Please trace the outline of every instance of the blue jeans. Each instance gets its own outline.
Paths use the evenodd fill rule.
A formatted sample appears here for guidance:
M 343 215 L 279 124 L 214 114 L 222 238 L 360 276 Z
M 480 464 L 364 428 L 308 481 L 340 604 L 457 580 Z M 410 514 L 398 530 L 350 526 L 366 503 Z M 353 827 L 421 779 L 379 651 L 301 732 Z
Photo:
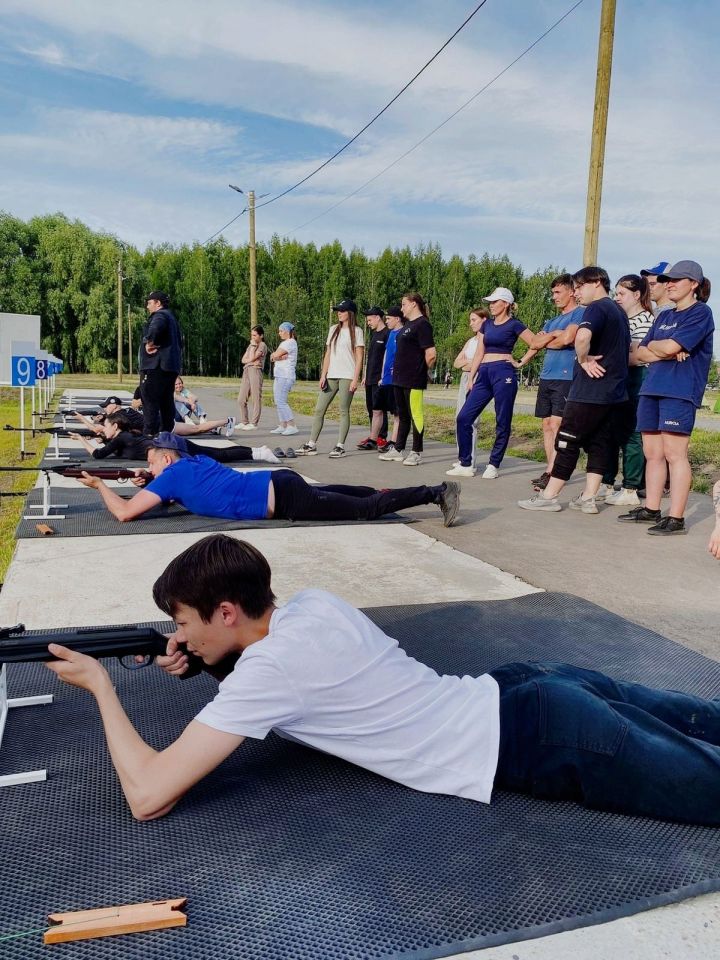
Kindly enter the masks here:
M 544 799 L 575 801 L 596 809 L 705 825 L 720 825 L 720 700 L 706 700 L 679 692 L 653 689 L 634 683 L 615 681 L 600 673 L 560 663 L 513 663 L 491 671 L 500 688 L 500 752 L 495 786 L 525 793 Z
M 460 463 L 464 466 L 470 466 L 473 461 L 473 425 L 490 401 L 494 400 L 496 420 L 496 435 L 495 442 L 489 457 L 489 463 L 496 467 L 500 466 L 510 439 L 514 404 L 518 389 L 517 372 L 509 361 L 497 361 L 480 364 L 475 382 L 456 420 L 457 439 Z

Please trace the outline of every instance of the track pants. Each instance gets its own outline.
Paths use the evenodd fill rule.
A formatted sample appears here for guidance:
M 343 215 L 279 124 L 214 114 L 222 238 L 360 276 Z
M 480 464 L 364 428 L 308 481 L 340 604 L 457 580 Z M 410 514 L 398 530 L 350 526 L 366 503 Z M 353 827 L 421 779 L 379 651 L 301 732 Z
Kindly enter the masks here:
M 257 426 L 260 418 L 262 407 L 262 395 L 263 371 L 260 367 L 250 366 L 245 366 L 242 377 L 241 384 L 237 400 L 239 406 L 240 422 L 245 423 L 249 422 Z M 248 398 L 252 403 L 252 418 L 248 417 Z
M 398 432 L 395 446 L 398 451 L 404 451 L 411 428 L 413 437 L 412 446 L 413 452 L 422 453 L 424 432 L 423 390 L 394 386 L 394 391 L 398 422 Z
M 483 410 L 494 400 L 496 420 L 496 437 L 488 462 L 497 468 L 501 463 L 510 440 L 514 404 L 518 389 L 517 372 L 509 361 L 496 361 L 480 365 L 475 382 L 459 415 L 456 424 L 459 458 L 463 466 L 471 466 L 473 461 L 472 439 L 473 435 L 473 426 Z

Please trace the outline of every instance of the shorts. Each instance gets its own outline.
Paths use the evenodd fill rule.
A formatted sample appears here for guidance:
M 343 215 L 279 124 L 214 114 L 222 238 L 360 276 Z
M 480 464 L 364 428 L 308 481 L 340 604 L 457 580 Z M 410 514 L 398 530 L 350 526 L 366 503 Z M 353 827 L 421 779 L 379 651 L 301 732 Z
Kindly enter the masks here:
M 573 380 L 540 379 L 536 401 L 535 418 L 546 418 L 551 416 L 562 417 L 570 388 Z
M 388 413 L 395 414 L 396 410 L 393 386 L 385 386 L 377 384 L 372 386 L 372 409 Z
M 692 432 L 696 415 L 696 408 L 691 401 L 682 399 L 661 397 L 649 395 L 641 395 L 638 402 L 636 430 L 642 433 L 664 432 L 690 436 Z

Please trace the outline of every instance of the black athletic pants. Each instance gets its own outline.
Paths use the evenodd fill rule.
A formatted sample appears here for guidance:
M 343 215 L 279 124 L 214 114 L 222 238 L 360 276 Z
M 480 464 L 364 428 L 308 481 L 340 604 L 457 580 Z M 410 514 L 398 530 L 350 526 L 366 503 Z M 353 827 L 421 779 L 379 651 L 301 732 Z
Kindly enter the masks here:
M 378 385 L 370 385 L 366 384 L 365 390 L 366 394 L 366 407 L 368 414 L 370 425 L 370 429 L 372 430 L 374 404 L 374 400 L 378 389 Z M 388 420 L 387 411 L 383 409 L 383 418 L 381 427 L 378 435 L 381 439 L 386 440 L 388 432 Z
M 194 456 L 202 455 L 221 463 L 247 462 L 253 460 L 252 453 L 252 448 L 246 446 L 236 445 L 225 447 L 212 447 L 198 444 L 186 439 L 186 443 L 189 453 Z
M 143 408 L 143 433 L 148 436 L 155 436 L 161 431 L 172 432 L 175 421 L 174 387 L 177 376 L 176 372 L 166 371 L 159 368 L 142 372 L 140 388 Z
M 395 446 L 398 451 L 404 451 L 410 430 L 412 429 L 412 451 L 420 454 L 423 450 L 424 425 L 423 410 L 423 392 L 417 389 L 394 386 L 394 392 L 396 408 L 399 425 Z
M 378 490 L 364 486 L 336 485 L 310 485 L 294 472 L 290 470 L 278 470 L 272 472 L 272 482 L 275 494 L 275 518 L 294 520 L 374 520 L 386 514 L 420 505 L 438 502 L 442 486 L 420 486 L 391 490 Z

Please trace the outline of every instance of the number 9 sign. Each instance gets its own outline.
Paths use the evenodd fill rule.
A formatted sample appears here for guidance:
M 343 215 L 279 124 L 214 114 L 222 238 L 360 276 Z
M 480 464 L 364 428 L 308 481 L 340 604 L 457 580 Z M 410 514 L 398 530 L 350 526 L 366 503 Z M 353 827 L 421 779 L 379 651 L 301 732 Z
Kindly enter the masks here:
M 11 382 L 13 387 L 21 387 L 34 386 L 36 378 L 35 358 L 30 356 L 12 356 L 12 378 Z M 43 361 L 36 361 L 39 364 Z

